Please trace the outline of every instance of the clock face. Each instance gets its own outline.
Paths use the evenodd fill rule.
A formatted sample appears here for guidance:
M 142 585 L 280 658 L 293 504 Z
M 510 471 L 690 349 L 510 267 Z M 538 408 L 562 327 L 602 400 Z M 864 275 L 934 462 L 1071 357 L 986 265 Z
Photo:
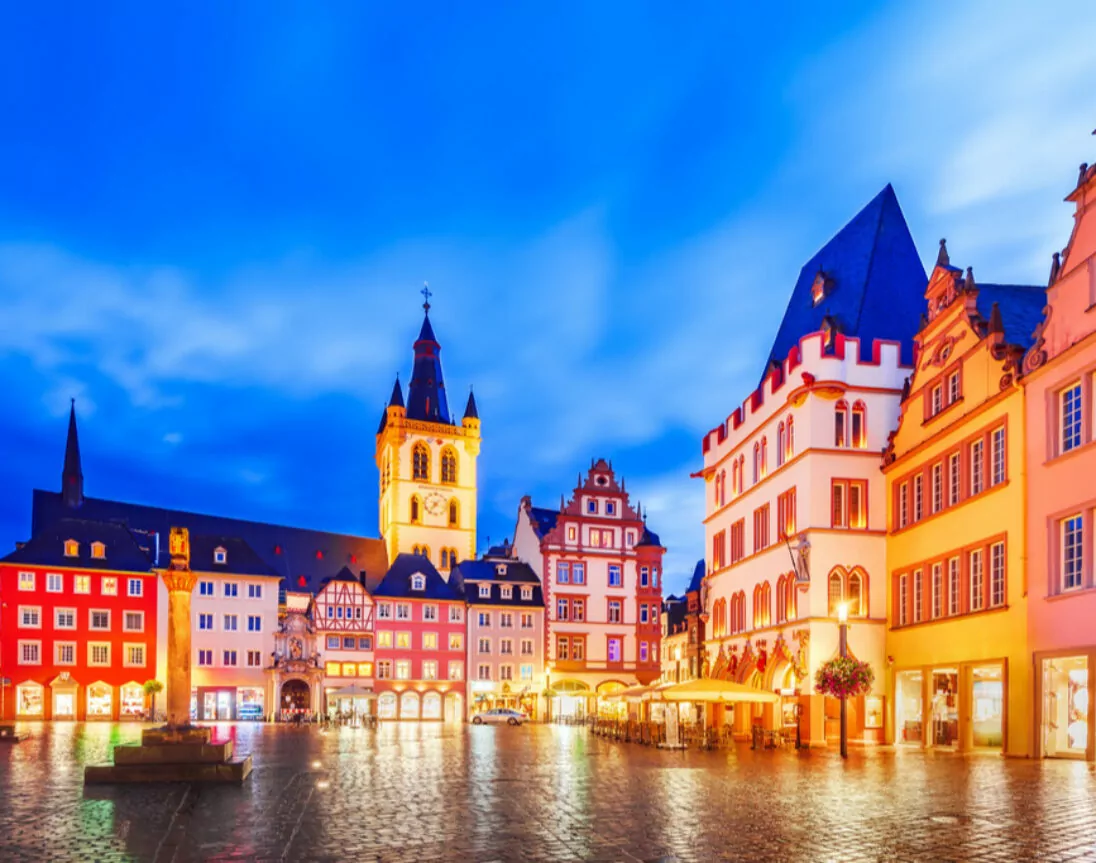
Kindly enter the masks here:
M 435 492 L 427 495 L 424 500 L 424 507 L 427 512 L 433 515 L 440 515 L 445 509 L 446 503 L 445 498 L 440 494 Z

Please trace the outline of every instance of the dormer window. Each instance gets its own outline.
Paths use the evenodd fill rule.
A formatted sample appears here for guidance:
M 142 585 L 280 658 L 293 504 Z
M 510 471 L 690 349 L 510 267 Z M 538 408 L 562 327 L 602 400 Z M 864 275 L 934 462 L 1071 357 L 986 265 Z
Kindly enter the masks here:
M 811 290 L 813 304 L 816 306 L 826 297 L 832 284 L 823 270 L 819 269 L 815 277 Z
M 478 594 L 480 598 L 490 598 L 491 593 L 491 589 L 490 584 L 479 584 Z
M 213 553 L 214 563 L 220 565 L 226 564 L 227 560 L 227 552 L 225 548 L 221 547 L 217 547 Z
M 501 586 L 501 595 L 503 599 L 512 599 L 512 586 L 508 585 Z
M 532 587 L 528 586 L 523 586 L 521 589 L 521 599 L 527 601 L 532 599 L 533 595 L 533 591 Z
M 426 580 L 423 574 L 416 573 L 411 576 L 411 589 L 415 591 L 425 591 L 425 584 Z
M 64 540 L 64 555 L 67 557 L 79 557 L 79 542 L 73 539 Z
M 505 576 L 507 571 L 507 564 L 496 564 L 496 574 L 500 576 Z
M 100 542 L 93 542 L 90 547 L 91 551 L 91 558 L 101 560 L 106 558 L 106 548 L 104 543 Z

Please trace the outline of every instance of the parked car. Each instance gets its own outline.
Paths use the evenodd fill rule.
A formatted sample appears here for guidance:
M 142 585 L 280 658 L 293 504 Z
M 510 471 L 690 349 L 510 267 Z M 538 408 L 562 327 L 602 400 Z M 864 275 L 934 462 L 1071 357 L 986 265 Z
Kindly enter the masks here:
M 508 724 L 514 726 L 518 726 L 528 721 L 528 717 L 520 711 L 512 709 L 502 708 L 496 708 L 479 713 L 473 716 L 471 720 L 473 724 Z

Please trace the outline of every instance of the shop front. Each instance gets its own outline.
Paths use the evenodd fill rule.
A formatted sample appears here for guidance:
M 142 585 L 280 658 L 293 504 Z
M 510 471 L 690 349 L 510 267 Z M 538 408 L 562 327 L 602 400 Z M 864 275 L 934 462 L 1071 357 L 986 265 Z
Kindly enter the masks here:
M 588 711 L 588 705 L 593 694 L 586 683 L 575 680 L 563 680 L 553 685 L 549 698 L 551 718 L 558 721 L 578 721 L 584 719 Z
M 68 672 L 64 672 L 51 682 L 50 686 L 52 703 L 51 708 L 51 718 L 55 720 L 70 721 L 77 719 L 78 686 Z
M 114 697 L 113 688 L 104 682 L 99 681 L 89 685 L 87 689 L 87 712 L 86 716 L 88 721 L 107 720 L 113 719 L 114 705 Z
M 40 684 L 32 681 L 28 681 L 18 685 L 15 690 L 16 704 L 16 717 L 22 719 L 44 719 L 44 687 Z
M 1005 745 L 1006 717 L 1006 661 L 968 662 L 901 670 L 895 673 L 894 703 L 895 709 L 893 732 L 895 744 L 958 750 L 981 749 L 1002 751 Z
M 145 718 L 145 698 L 143 688 L 139 683 L 132 681 L 121 686 L 119 693 L 119 719 L 125 721 L 137 721 Z
M 1037 751 L 1040 757 L 1085 759 L 1094 760 L 1094 721 L 1096 714 L 1090 707 L 1090 672 L 1096 659 L 1096 649 L 1068 653 L 1036 654 L 1036 680 L 1038 689 L 1036 703 L 1038 736 Z

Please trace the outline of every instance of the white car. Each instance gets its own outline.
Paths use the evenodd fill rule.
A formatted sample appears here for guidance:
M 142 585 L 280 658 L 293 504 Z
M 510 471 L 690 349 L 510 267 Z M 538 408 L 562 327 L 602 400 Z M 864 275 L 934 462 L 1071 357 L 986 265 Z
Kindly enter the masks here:
M 528 717 L 523 713 L 517 710 L 502 708 L 497 708 L 482 712 L 473 716 L 471 722 L 476 725 L 487 724 L 508 724 L 514 726 L 518 726 L 528 721 Z

